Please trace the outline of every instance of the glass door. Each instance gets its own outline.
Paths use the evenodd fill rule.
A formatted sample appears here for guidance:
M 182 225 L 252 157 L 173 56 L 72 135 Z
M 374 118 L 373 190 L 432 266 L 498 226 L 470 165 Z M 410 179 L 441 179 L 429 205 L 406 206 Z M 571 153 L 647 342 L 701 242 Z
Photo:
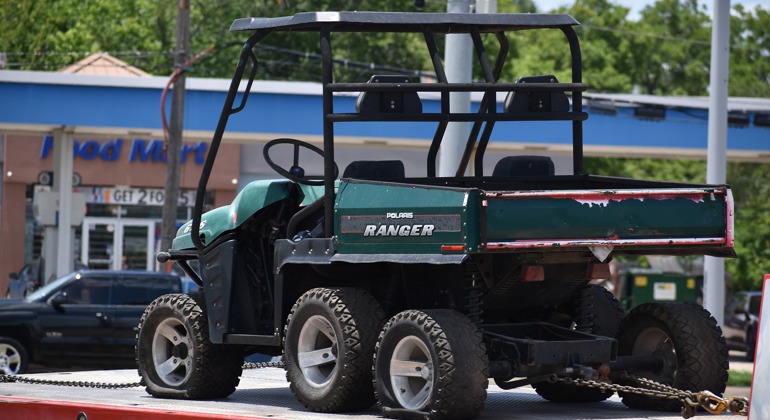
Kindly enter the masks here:
M 115 263 L 115 237 L 117 220 L 109 221 L 84 220 L 83 227 L 83 246 L 81 250 L 81 261 L 87 265 L 90 269 L 112 269 Z
M 123 269 L 138 270 L 148 270 L 153 269 L 155 221 L 151 220 L 116 218 L 85 218 L 83 225 L 83 246 L 81 252 L 81 259 L 90 269 L 106 269 L 119 270 Z
M 131 270 L 148 270 L 152 268 L 152 257 L 154 253 L 152 249 L 152 244 L 150 232 L 154 233 L 154 229 L 151 229 L 150 222 L 145 222 L 141 224 L 129 224 L 125 222 L 121 222 L 122 230 L 122 259 L 121 268 Z

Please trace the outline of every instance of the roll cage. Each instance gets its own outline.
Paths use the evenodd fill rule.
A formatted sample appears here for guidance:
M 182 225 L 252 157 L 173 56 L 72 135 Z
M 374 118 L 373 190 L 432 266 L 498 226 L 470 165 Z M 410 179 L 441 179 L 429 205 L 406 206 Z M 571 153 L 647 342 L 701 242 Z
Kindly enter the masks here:
M 234 20 L 230 31 L 252 31 L 242 49 L 199 181 L 191 228 L 191 239 L 199 252 L 206 247 L 199 236 L 206 187 L 229 117 L 244 109 L 258 68 L 258 60 L 254 48 L 270 33 L 295 31 L 318 33 L 322 75 L 322 102 L 324 165 L 324 237 L 332 237 L 334 230 L 334 126 L 339 123 L 376 121 L 381 122 L 435 122 L 437 127 L 430 146 L 426 162 L 428 178 L 435 178 L 438 151 L 449 122 L 472 122 L 472 128 L 467 139 L 455 176 L 462 177 L 475 149 L 474 165 L 478 173 L 483 174 L 483 158 L 495 123 L 502 121 L 572 121 L 573 166 L 575 175 L 583 175 L 583 146 L 582 123 L 588 116 L 582 109 L 582 93 L 588 89 L 582 82 L 581 57 L 578 39 L 573 26 L 580 24 L 567 14 L 469 14 L 370 12 L 308 12 L 285 17 L 271 18 L 246 18 Z M 333 57 L 331 34 L 337 32 L 409 32 L 422 34 L 437 78 L 437 83 L 336 83 L 333 79 Z M 498 83 L 510 48 L 505 32 L 555 27 L 563 32 L 570 44 L 572 83 L 543 82 L 538 76 L 525 83 Z M 377 92 L 381 94 L 412 94 L 418 92 L 437 92 L 440 96 L 440 112 L 411 113 L 397 112 L 334 112 L 333 95 L 341 92 Z M 471 35 L 475 51 L 475 58 L 483 74 L 483 80 L 469 83 L 452 83 L 448 81 L 436 40 L 436 35 L 462 33 Z M 572 107 L 543 110 L 505 110 L 499 113 L 496 104 L 496 92 L 521 93 L 531 96 L 572 93 Z M 477 111 L 468 113 L 452 112 L 449 99 L 451 92 L 480 92 L 483 96 Z M 499 45 L 499 52 L 491 64 L 482 40 L 482 34 L 493 34 Z M 236 106 L 238 90 L 249 63 L 251 64 L 244 93 Z

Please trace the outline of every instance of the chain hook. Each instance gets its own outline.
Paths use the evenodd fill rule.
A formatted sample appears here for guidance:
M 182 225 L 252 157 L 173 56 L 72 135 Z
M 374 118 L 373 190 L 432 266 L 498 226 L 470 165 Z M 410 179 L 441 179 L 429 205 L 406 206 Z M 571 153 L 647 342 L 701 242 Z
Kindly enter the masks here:
M 727 400 L 716 395 L 709 391 L 703 391 L 698 393 L 697 399 L 701 407 L 702 407 L 707 411 L 712 414 L 723 414 L 728 408 L 728 400 Z
M 748 410 L 749 402 L 747 397 L 740 396 L 736 396 L 732 398 L 729 404 L 729 409 L 732 413 L 743 416 L 748 416 Z

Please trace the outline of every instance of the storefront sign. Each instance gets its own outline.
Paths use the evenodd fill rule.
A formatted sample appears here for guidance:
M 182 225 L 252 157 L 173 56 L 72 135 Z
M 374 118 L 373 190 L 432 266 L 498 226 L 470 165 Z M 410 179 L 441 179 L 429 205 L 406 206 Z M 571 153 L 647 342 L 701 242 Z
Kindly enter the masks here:
M 82 141 L 74 140 L 73 157 L 85 160 L 92 160 L 97 159 L 105 161 L 116 161 L 120 159 L 124 144 L 130 144 L 130 150 L 127 157 L 129 162 L 141 162 L 166 163 L 166 156 L 164 150 L 164 140 L 154 140 L 134 139 L 129 142 L 116 137 L 116 139 L 102 143 L 92 140 Z M 197 164 L 201 166 L 204 162 L 208 146 L 204 141 L 193 144 L 183 144 L 181 152 L 181 163 L 185 163 L 188 159 L 192 159 Z M 48 158 L 53 148 L 53 137 L 49 135 L 44 137 L 41 152 L 41 159 Z
M 161 189 L 121 187 L 93 187 L 86 199 L 90 203 L 132 205 L 163 206 L 165 197 L 165 191 Z M 195 190 L 181 190 L 178 205 L 184 207 L 190 207 L 194 206 L 196 194 Z

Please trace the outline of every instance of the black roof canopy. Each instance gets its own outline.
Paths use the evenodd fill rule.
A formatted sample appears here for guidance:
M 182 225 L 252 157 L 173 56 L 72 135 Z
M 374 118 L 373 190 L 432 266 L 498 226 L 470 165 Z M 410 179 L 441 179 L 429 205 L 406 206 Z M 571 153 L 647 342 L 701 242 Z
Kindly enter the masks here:
M 404 12 L 305 12 L 291 16 L 272 18 L 237 18 L 230 27 L 230 31 L 262 30 L 283 31 L 317 31 L 322 27 L 331 25 L 336 32 L 420 32 L 426 28 L 438 33 L 465 33 L 474 28 L 480 32 L 493 32 L 545 28 L 551 28 L 580 25 L 573 17 L 567 14 L 486 14 L 464 13 L 426 13 Z

